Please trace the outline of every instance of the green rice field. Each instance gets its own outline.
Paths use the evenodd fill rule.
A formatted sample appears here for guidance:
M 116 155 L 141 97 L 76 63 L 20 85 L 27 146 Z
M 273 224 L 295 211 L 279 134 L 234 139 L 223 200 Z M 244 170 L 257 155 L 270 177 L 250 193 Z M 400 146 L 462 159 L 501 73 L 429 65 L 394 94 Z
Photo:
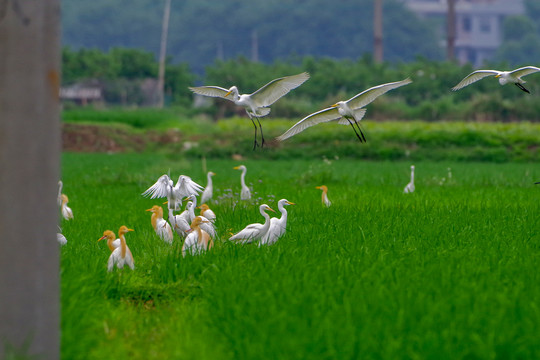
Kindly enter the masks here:
M 64 153 L 62 160 L 64 193 L 68 195 L 75 219 L 60 223 L 68 242 L 61 250 L 62 359 L 413 359 L 540 359 L 540 184 L 540 168 L 534 163 L 416 162 L 415 193 L 403 194 L 413 162 L 366 161 L 350 159 L 271 160 L 190 160 L 169 154 L 86 154 Z M 139 195 L 166 172 L 175 180 L 183 173 L 205 187 L 205 170 L 214 171 L 214 201 L 209 204 L 216 214 L 218 234 L 215 247 L 205 255 L 181 257 L 182 240 L 176 235 L 172 246 L 157 238 L 146 209 L 166 199 L 148 199 Z M 257 207 L 264 202 L 277 211 L 277 201 L 283 197 L 297 204 L 288 207 L 288 231 L 275 245 L 262 247 L 229 243 L 226 239 L 249 223 L 263 222 Z M 135 271 L 128 268 L 107 273 L 108 247 L 98 240 L 106 228 L 117 232 L 121 224 L 136 230 L 125 235 L 135 260 Z M 240 172 L 232 168 L 242 163 L 248 167 L 246 180 L 254 195 L 251 202 L 239 201 Z M 321 192 L 314 187 L 327 184 L 332 205 L 328 209 L 321 204 Z

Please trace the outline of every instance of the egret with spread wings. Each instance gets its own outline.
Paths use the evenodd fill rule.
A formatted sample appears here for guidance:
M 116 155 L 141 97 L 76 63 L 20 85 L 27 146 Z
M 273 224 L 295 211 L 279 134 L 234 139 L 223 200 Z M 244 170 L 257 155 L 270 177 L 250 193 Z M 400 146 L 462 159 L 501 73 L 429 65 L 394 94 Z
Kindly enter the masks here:
M 176 185 L 173 186 L 173 182 L 167 174 L 164 174 L 157 180 L 155 184 L 142 193 L 143 196 L 150 196 L 150 199 L 166 197 L 168 202 L 168 209 L 179 210 L 182 202 L 182 199 L 191 195 L 198 195 L 203 189 L 203 187 L 196 183 L 188 176 L 180 175 Z
M 525 81 L 521 79 L 521 77 L 540 71 L 540 68 L 532 66 L 528 66 L 520 68 L 510 71 L 484 70 L 478 70 L 473 72 L 467 76 L 451 89 L 454 91 L 458 90 L 473 83 L 482 79 L 488 76 L 495 76 L 495 78 L 498 78 L 500 84 L 504 85 L 508 83 L 513 83 L 524 92 L 531 93 L 523 85 Z

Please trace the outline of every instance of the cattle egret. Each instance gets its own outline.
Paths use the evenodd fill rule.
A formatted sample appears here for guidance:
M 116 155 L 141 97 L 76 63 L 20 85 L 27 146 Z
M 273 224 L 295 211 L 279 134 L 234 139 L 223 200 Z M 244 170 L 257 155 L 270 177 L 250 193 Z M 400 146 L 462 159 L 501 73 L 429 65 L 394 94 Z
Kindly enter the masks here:
M 215 173 L 211 171 L 207 173 L 207 185 L 204 190 L 201 196 L 201 203 L 205 203 L 212 199 L 213 193 L 213 189 L 212 176 L 216 175 Z
M 247 226 L 242 230 L 236 234 L 230 237 L 229 240 L 242 240 L 241 243 L 250 243 L 256 240 L 260 239 L 265 235 L 268 230 L 270 226 L 270 219 L 269 215 L 265 212 L 266 210 L 276 212 L 265 204 L 259 205 L 259 210 L 261 214 L 266 220 L 264 224 L 257 223 L 251 224 Z
M 150 196 L 150 199 L 167 197 L 168 207 L 174 210 L 179 210 L 180 208 L 182 199 L 192 194 L 198 195 L 202 191 L 203 187 L 196 183 L 188 176 L 180 175 L 176 184 L 173 187 L 173 182 L 168 175 L 164 174 L 157 180 L 155 184 L 142 193 L 143 196 Z
M 531 93 L 522 85 L 527 82 L 523 80 L 522 81 L 521 77 L 540 71 L 540 68 L 532 66 L 528 66 L 520 68 L 510 71 L 484 70 L 478 70 L 473 72 L 467 76 L 451 89 L 454 91 L 458 90 L 488 76 L 495 76 L 495 78 L 498 78 L 500 84 L 504 85 L 508 83 L 513 83 L 524 92 Z
M 71 208 L 67 206 L 67 204 L 69 200 L 66 194 L 61 194 L 61 200 L 62 198 L 61 207 L 61 212 L 64 219 L 69 220 L 74 218 L 73 215 L 72 209 Z
M 115 236 L 113 232 L 108 230 L 105 231 L 103 236 L 98 241 L 102 240 L 106 238 L 107 242 L 109 248 L 112 252 L 108 260 L 108 270 L 109 272 L 113 270 L 115 263 L 118 269 L 122 269 L 125 263 L 133 270 L 134 268 L 134 262 L 133 257 L 130 250 L 126 243 L 125 234 L 130 231 L 135 231 L 132 229 L 130 229 L 125 226 L 121 226 L 118 232 L 119 236 L 119 243 L 115 248 L 115 240 L 113 240 Z
M 215 213 L 211 210 L 207 204 L 203 204 L 199 207 L 200 209 L 200 215 L 203 216 L 208 219 L 211 223 L 215 223 L 216 217 Z
M 278 239 L 284 235 L 286 231 L 287 219 L 287 210 L 283 207 L 286 205 L 295 205 L 294 203 L 290 202 L 286 199 L 282 199 L 278 201 L 278 208 L 281 213 L 281 217 L 279 219 L 274 217 L 270 219 L 270 225 L 269 229 L 266 233 L 261 239 L 258 245 L 271 245 L 275 243 Z
M 151 219 L 151 223 L 157 235 L 164 241 L 170 244 L 173 242 L 173 234 L 172 229 L 168 222 L 163 218 L 163 211 L 162 207 L 158 205 L 154 205 L 152 208 L 145 210 L 151 212 L 152 212 Z
M 233 168 L 233 169 L 242 171 L 241 176 L 241 200 L 249 200 L 251 197 L 251 193 L 249 187 L 246 185 L 245 181 L 245 177 L 247 170 L 247 169 L 244 165 L 240 165 Z
M 182 254 L 185 258 L 186 253 L 188 252 L 192 255 L 196 255 L 213 247 L 213 241 L 209 234 L 200 227 L 200 225 L 209 221 L 202 216 L 197 216 L 193 221 L 190 226 L 190 231 L 186 238 L 182 248 Z
M 206 231 L 212 238 L 216 236 L 216 230 L 214 224 L 209 220 L 206 218 L 204 219 L 209 221 L 204 221 L 199 224 L 202 230 Z M 196 216 L 195 213 L 195 209 L 197 206 L 197 200 L 195 196 L 196 195 L 192 195 L 187 198 L 188 199 L 192 202 L 192 206 L 186 207 L 189 213 L 189 219 L 190 223 L 194 220 Z
M 368 89 L 358 94 L 352 98 L 346 101 L 340 101 L 330 107 L 311 114 L 299 121 L 283 134 L 276 139 L 282 141 L 301 132 L 307 128 L 325 122 L 336 121 L 342 125 L 351 125 L 351 126 L 360 142 L 366 142 L 365 137 L 359 125 L 360 120 L 362 119 L 366 111 L 363 107 L 374 101 L 378 97 L 389 91 L 411 83 L 412 80 L 408 78 L 404 80 L 380 85 Z
M 327 186 L 323 185 L 319 186 L 318 186 L 315 188 L 322 190 L 322 204 L 326 206 L 326 207 L 330 207 L 331 206 L 331 202 L 328 197 L 328 190 Z
M 411 177 L 410 182 L 406 185 L 404 189 L 404 193 L 411 193 L 415 191 L 414 178 L 414 174 L 415 166 L 413 165 L 411 165 Z
M 292 90 L 298 87 L 309 79 L 309 74 L 305 72 L 300 74 L 275 79 L 271 81 L 252 94 L 244 94 L 240 95 L 237 87 L 233 86 L 227 89 L 216 86 L 189 87 L 190 90 L 197 94 L 212 97 L 218 97 L 233 101 L 236 105 L 244 107 L 255 129 L 254 149 L 259 145 L 257 141 L 257 126 L 253 118 L 257 120 L 258 125 L 261 132 L 261 147 L 263 147 L 265 142 L 259 117 L 265 116 L 269 114 L 271 109 L 268 107 Z
M 179 215 L 174 215 L 173 210 L 169 208 L 169 220 L 173 229 L 175 230 L 180 237 L 185 238 L 189 231 L 191 222 L 190 219 L 190 207 L 194 205 L 190 200 L 186 205 L 186 209 Z

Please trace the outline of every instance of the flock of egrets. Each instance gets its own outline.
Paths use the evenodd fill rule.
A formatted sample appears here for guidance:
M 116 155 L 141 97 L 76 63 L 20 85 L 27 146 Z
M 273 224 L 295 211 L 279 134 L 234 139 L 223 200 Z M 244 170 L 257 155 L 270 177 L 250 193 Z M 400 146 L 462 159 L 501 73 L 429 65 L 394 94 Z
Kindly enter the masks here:
M 163 206 L 155 205 L 146 211 L 151 212 L 151 224 L 159 238 L 172 245 L 175 232 L 183 241 L 182 253 L 184 257 L 188 253 L 195 255 L 212 248 L 216 232 L 215 224 L 216 215 L 207 204 L 213 196 L 212 172 L 207 172 L 207 186 L 204 188 L 185 175 L 180 175 L 176 184 L 168 175 L 163 175 L 141 195 L 152 198 L 167 198 L 168 220 L 164 218 Z M 261 134 L 261 148 L 265 142 L 259 118 L 270 114 L 270 105 L 309 79 L 309 73 L 300 74 L 275 79 L 253 93 L 240 95 L 236 86 L 227 89 L 215 86 L 191 87 L 192 91 L 200 95 L 224 98 L 244 107 L 255 128 L 254 149 L 259 145 L 257 138 L 257 124 Z M 309 127 L 321 123 L 335 121 L 339 124 L 351 126 L 360 142 L 365 142 L 366 138 L 359 125 L 366 111 L 364 107 L 387 92 L 413 82 L 408 79 L 379 85 L 368 89 L 345 101 L 340 101 L 328 108 L 316 112 L 307 116 L 295 124 L 276 140 L 282 141 L 301 132 Z M 277 205 L 282 217 L 270 217 L 267 211 L 276 212 L 269 205 L 263 204 L 259 206 L 260 215 L 265 219 L 264 223 L 250 224 L 230 237 L 229 241 L 244 243 L 258 242 L 259 246 L 273 244 L 285 234 L 287 223 L 287 211 L 284 206 L 295 205 L 286 199 L 280 199 Z M 121 269 L 125 264 L 134 269 L 134 260 L 125 238 L 125 234 L 133 230 L 123 225 L 118 232 L 118 239 L 111 230 L 105 230 L 99 241 L 106 239 L 111 253 L 108 262 L 108 270 L 112 271 L 115 265 Z M 477 70 L 467 76 L 451 90 L 458 90 L 487 76 L 494 76 L 499 79 L 500 84 L 513 83 L 520 89 L 528 93 L 530 92 L 522 85 L 526 82 L 520 77 L 540 71 L 538 67 L 528 66 L 511 71 Z M 73 219 L 73 212 L 68 206 L 68 197 L 62 193 L 62 182 L 59 181 L 58 202 L 63 217 L 67 220 Z M 243 164 L 233 168 L 241 171 L 241 185 L 240 200 L 251 200 L 251 192 L 245 181 L 247 169 Z M 316 188 L 322 190 L 322 204 L 327 207 L 331 206 L 327 186 L 321 185 Z M 410 182 L 404 188 L 403 193 L 414 193 L 414 165 L 412 165 Z M 62 244 L 68 242 L 62 234 L 58 232 L 58 241 Z M 186 201 L 185 210 L 178 214 L 184 201 Z M 200 194 L 202 205 L 197 206 L 197 198 Z M 195 215 L 195 209 L 200 209 L 199 215 Z

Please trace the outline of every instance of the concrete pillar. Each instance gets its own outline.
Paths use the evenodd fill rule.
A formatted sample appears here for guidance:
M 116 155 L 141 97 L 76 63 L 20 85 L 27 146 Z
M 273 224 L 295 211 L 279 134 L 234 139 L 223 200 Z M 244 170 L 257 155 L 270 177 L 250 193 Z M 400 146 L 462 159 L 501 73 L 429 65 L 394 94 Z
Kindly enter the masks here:
M 0 238 L 0 358 L 6 358 L 13 349 L 28 356 L 38 355 L 39 359 L 59 359 L 59 246 L 56 239 L 58 212 L 56 201 L 60 151 L 59 109 L 60 59 L 60 11 L 59 0 L 24 1 L 20 0 L 0 0 Z

